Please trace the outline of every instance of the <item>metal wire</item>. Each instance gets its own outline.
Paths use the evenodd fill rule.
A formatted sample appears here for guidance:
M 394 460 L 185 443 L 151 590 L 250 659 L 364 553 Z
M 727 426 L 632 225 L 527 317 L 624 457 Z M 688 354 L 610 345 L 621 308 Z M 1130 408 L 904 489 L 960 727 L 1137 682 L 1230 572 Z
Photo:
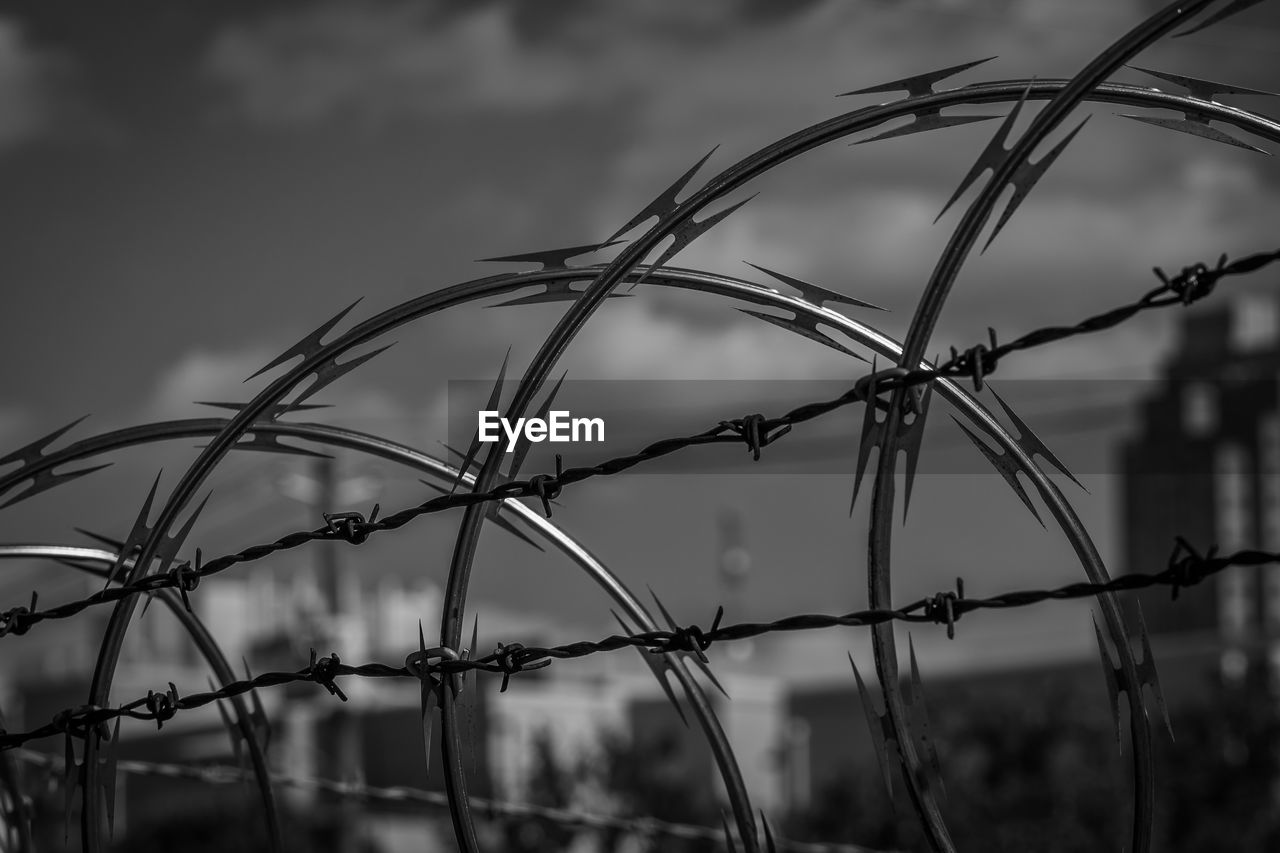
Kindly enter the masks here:
M 181 696 L 171 682 L 166 693 L 153 692 L 115 708 L 83 706 L 62 711 L 48 723 L 34 730 L 12 733 L 0 731 L 0 750 L 12 749 L 35 739 L 57 735 L 79 738 L 117 718 L 153 721 L 160 727 L 180 711 L 194 709 L 257 689 L 301 682 L 314 682 L 345 701 L 346 697 L 334 682 L 339 677 L 431 679 L 438 686 L 445 678 L 475 670 L 502 675 L 505 681 L 521 672 L 549 665 L 552 660 L 572 659 L 627 648 L 640 648 L 653 653 L 690 652 L 701 656 L 715 643 L 738 641 L 771 633 L 844 627 L 869 627 L 895 621 L 946 625 L 950 636 L 962 615 L 978 610 L 1026 607 L 1051 600 L 1072 600 L 1167 585 L 1176 600 L 1178 593 L 1231 566 L 1258 566 L 1280 563 L 1280 553 L 1248 549 L 1220 557 L 1213 548 L 1203 555 L 1179 536 L 1166 568 L 1158 573 L 1124 575 L 1103 583 L 1074 583 L 1050 589 L 1013 591 L 985 598 L 964 598 L 962 582 L 959 592 L 942 592 L 896 609 L 869 609 L 840 615 L 800 614 L 765 623 L 742 623 L 720 626 L 724 608 L 719 608 L 710 629 L 704 630 L 695 624 L 666 631 L 650 631 L 548 647 L 500 643 L 492 654 L 467 659 L 459 655 L 426 657 L 410 654 L 414 667 L 374 663 L 344 665 L 337 654 L 313 659 L 307 667 L 293 672 L 270 672 L 227 684 L 214 691 Z
M 599 476 L 611 476 L 692 446 L 743 442 L 758 460 L 760 450 L 789 433 L 793 426 L 869 398 L 882 408 L 888 405 L 879 394 L 924 385 L 938 378 L 972 378 L 978 391 L 1005 356 L 1078 336 L 1109 330 L 1147 310 L 1177 305 L 1189 305 L 1209 295 L 1222 278 L 1250 273 L 1280 260 L 1280 250 L 1255 254 L 1228 264 L 1224 254 L 1213 269 L 1199 262 L 1171 277 L 1158 268 L 1154 270 L 1161 283 L 1137 300 L 1070 325 L 1039 328 L 1005 344 L 997 344 L 992 331 L 990 343 L 952 351 L 951 358 L 932 369 L 908 370 L 895 367 L 866 374 L 839 398 L 802 405 L 771 419 L 758 414 L 724 421 L 700 433 L 657 441 L 637 452 L 589 466 L 563 469 L 501 484 L 487 491 L 448 493 L 379 519 L 377 506 L 367 519 L 357 512 L 331 516 L 324 527 L 290 533 L 275 540 L 203 562 L 180 564 L 163 573 L 148 575 L 134 583 L 111 587 L 86 597 L 42 610 L 36 609 L 36 595 L 29 606 L 16 606 L 0 613 L 0 638 L 10 633 L 21 635 L 40 622 L 68 618 L 92 607 L 167 588 L 192 592 L 202 579 L 243 563 L 254 561 L 312 542 L 341 540 L 357 546 L 377 532 L 398 529 L 422 515 L 512 498 L 537 497 L 550 518 L 550 502 L 560 495 L 564 487 Z
M 174 686 L 112 711 L 106 709 L 120 649 L 140 592 L 187 601 L 204 576 L 316 539 L 362 544 L 376 531 L 397 528 L 424 513 L 465 506 L 444 594 L 439 647 L 410 654 L 403 667 L 343 665 L 336 653 L 317 659 L 297 673 L 271 673 L 240 683 L 240 692 L 296 680 L 312 681 L 345 702 L 337 676 L 411 676 L 421 679 L 424 741 L 430 745 L 430 710 L 439 699 L 447 798 L 460 850 L 479 853 L 466 794 L 454 697 L 471 668 L 503 675 L 502 690 L 513 675 L 563 659 L 630 646 L 665 653 L 684 653 L 705 663 L 711 644 L 776 631 L 851 625 L 870 626 L 885 714 L 866 708 L 871 729 L 897 742 L 908 789 L 931 848 L 942 853 L 954 850 L 899 689 L 892 621 L 933 621 L 954 634 L 957 619 L 974 609 L 1028 606 L 1049 599 L 1103 596 L 1097 603 L 1121 661 L 1114 669 L 1099 633 L 1115 713 L 1118 689 L 1128 693 L 1135 773 L 1132 851 L 1150 850 L 1154 796 L 1151 742 L 1142 688 L 1158 686 L 1144 628 L 1142 666 L 1134 660 L 1114 593 L 1164 582 L 1176 593 L 1234 562 L 1256 565 L 1278 560 L 1272 553 L 1249 551 L 1227 559 L 1200 555 L 1181 540 L 1161 575 L 1110 579 L 1072 510 L 1031 458 L 1036 453 L 1062 467 L 1008 408 L 1021 436 L 1004 456 L 976 444 L 1035 514 L 1015 469 L 1027 474 L 1066 531 L 1092 583 L 968 600 L 959 581 L 956 589 L 892 610 L 889 552 L 897 454 L 907 450 L 906 512 L 932 381 L 945 377 L 971 377 L 978 391 L 1005 354 L 1117 325 L 1147 308 L 1194 302 L 1208 294 L 1222 277 L 1261 268 L 1280 254 L 1258 255 L 1234 264 L 1196 265 L 1171 278 L 1156 269 L 1161 285 L 1138 301 L 1070 327 L 1043 328 L 1002 347 L 995 339 L 952 353 L 949 361 L 918 370 L 955 278 L 1008 185 L 1015 190 L 988 240 L 988 246 L 1084 122 L 1033 163 L 1029 156 L 1082 100 L 1130 99 L 1148 108 L 1164 98 L 1183 118 L 1124 117 L 1246 149 L 1256 148 L 1209 125 L 1216 120 L 1280 141 L 1280 125 L 1213 102 L 1214 94 L 1267 94 L 1162 72 L 1142 71 L 1188 90 L 1186 97 L 1107 84 L 1105 79 L 1147 46 L 1217 0 L 1177 0 L 1151 15 L 1051 92 L 1033 81 L 1014 90 L 1022 95 L 948 203 L 949 208 L 988 169 L 993 175 L 959 223 L 926 286 L 900 351 L 900 366 L 870 373 L 839 399 L 807 405 L 773 420 L 757 413 L 726 421 L 697 435 L 658 442 L 635 455 L 565 472 L 558 457 L 555 471 L 514 482 L 518 461 L 501 482 L 498 454 L 489 449 L 473 478 L 478 492 L 435 499 L 383 519 L 358 513 L 325 514 L 326 525 L 212 561 L 172 565 L 200 510 L 173 537 L 167 534 L 219 460 L 264 416 L 276 418 L 383 350 L 336 362 L 338 357 L 410 319 L 467 301 L 483 290 L 485 281 L 463 284 L 396 306 L 324 345 L 323 339 L 354 304 L 260 370 L 259 375 L 299 356 L 302 362 L 274 381 L 220 429 L 163 504 L 154 526 L 148 525 L 155 486 L 115 564 L 122 586 L 61 607 L 38 612 L 36 602 L 0 613 L 0 634 L 22 634 L 44 619 L 65 618 L 98 603 L 116 602 L 95 663 L 88 705 L 64 710 L 49 724 L 66 738 L 67 806 L 82 787 L 81 837 L 86 851 L 98 851 L 111 833 L 115 750 L 100 755 L 109 720 L 129 716 L 162 724 L 180 710 L 238 694 L 218 692 L 183 698 Z M 553 499 L 571 482 L 614 473 L 695 444 L 743 442 L 757 461 L 764 448 L 804 421 L 859 400 L 888 413 L 882 422 L 866 410 L 854 498 L 870 449 L 878 447 L 867 574 L 872 609 L 840 617 L 801 615 L 771 623 L 721 627 L 722 608 L 708 632 L 694 625 L 630 636 L 542 649 L 511 643 L 480 659 L 473 648 L 458 652 L 471 567 L 489 501 L 537 496 L 549 518 Z M 573 303 L 539 348 L 508 405 L 510 417 L 527 411 L 554 365 L 599 305 L 669 236 L 672 244 L 637 278 L 637 284 L 750 198 L 694 221 L 694 216 L 761 173 L 823 143 L 909 115 L 912 121 L 861 143 L 998 117 L 941 115 L 942 106 L 1008 100 L 1007 84 L 934 93 L 932 85 L 985 59 L 846 94 L 905 90 L 908 98 L 814 125 L 749 155 L 679 202 L 685 186 L 710 154 L 615 234 L 615 238 L 653 217 L 657 223 L 576 292 L 566 282 L 506 304 L 565 300 Z M 539 262 L 552 275 L 570 269 L 567 260 L 608 244 L 497 258 L 503 261 Z M 744 849 L 759 851 L 757 827 L 744 793 L 728 796 Z M 97 469 L 55 472 L 49 464 L 12 503 Z M 1052 98 L 1012 147 L 1005 146 L 1024 104 L 1051 93 Z M 864 303 L 759 268 L 821 306 L 824 300 Z M 749 313 L 847 352 L 809 322 Z M 48 462 L 40 450 L 67 428 L 0 459 L 0 464 Z M 1256 4 L 1257 0 L 1232 0 L 1183 36 Z M 309 375 L 315 380 L 289 405 L 283 397 Z M 282 446 L 255 433 L 253 447 L 280 452 Z M 77 765 L 71 739 L 85 738 L 84 761 Z M 766 821 L 763 831 L 770 850 L 776 848 Z M 105 802 L 107 836 L 99 832 Z M 724 843 L 734 850 L 727 819 Z

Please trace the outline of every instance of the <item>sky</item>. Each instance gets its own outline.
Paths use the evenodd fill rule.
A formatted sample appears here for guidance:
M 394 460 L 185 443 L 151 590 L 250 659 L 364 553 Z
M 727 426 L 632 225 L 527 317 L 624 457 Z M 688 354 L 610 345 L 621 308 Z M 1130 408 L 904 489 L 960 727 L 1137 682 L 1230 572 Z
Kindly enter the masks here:
M 502 269 L 475 259 L 601 241 L 715 145 L 700 181 L 782 136 L 881 97 L 837 98 L 839 92 L 994 55 L 955 82 L 1069 75 L 1159 4 L 1129 0 L 916 0 L 912 2 L 713 0 L 701 2 L 141 2 L 113 5 L 0 2 L 0 267 L 6 296 L 0 322 L 0 447 L 15 447 L 89 412 L 73 436 L 165 418 L 207 415 L 194 400 L 245 400 L 267 380 L 242 380 L 359 296 L 350 323 L 416 295 Z M 934 338 L 939 350 L 1080 318 L 1132 299 L 1155 283 L 1150 270 L 1273 248 L 1280 176 L 1269 157 L 1120 119 L 1106 106 L 1066 150 L 989 251 L 967 263 Z M 821 435 L 846 446 L 831 475 L 661 474 L 588 485 L 556 517 L 638 588 L 667 589 L 679 617 L 707 619 L 717 600 L 715 515 L 726 506 L 744 514 L 756 567 L 741 607 L 744 619 L 864 604 L 864 496 L 854 522 L 847 515 L 857 418 L 850 416 Z M 868 146 L 829 145 L 756 181 L 760 195 L 678 256 L 678 264 L 759 280 L 745 259 L 888 308 L 854 314 L 899 338 L 960 209 L 932 222 L 996 127 L 983 123 Z M 695 294 L 641 292 L 601 309 L 562 362 L 572 379 L 649 379 L 679 397 L 678 379 L 855 379 L 865 366 Z M 986 476 L 947 418 L 937 418 L 900 550 L 902 596 L 936 592 L 961 570 L 980 585 L 1062 582 L 1079 576 L 1059 533 L 1044 533 L 996 476 Z M 447 381 L 493 378 L 507 348 L 522 369 L 564 307 L 462 308 L 401 329 L 393 349 L 324 391 L 325 419 L 432 449 L 446 436 Z M 1007 361 L 1001 379 L 1026 379 L 1027 418 L 1087 469 L 1090 494 L 1072 495 L 1107 556 L 1118 551 L 1112 454 L 1127 417 L 1117 407 L 1091 437 L 1059 422 L 1115 380 L 1153 377 L 1173 340 L 1177 317 L 1170 313 Z M 113 469 L 0 513 L 0 541 L 74 541 L 73 523 L 123 535 L 160 464 L 169 487 L 196 451 L 188 447 L 127 452 Z M 1265 3 L 1209 31 L 1152 47 L 1138 65 L 1266 90 L 1280 90 L 1280 6 Z M 610 628 L 603 599 L 554 560 L 499 541 L 482 549 L 476 596 L 578 628 Z M 235 547 L 312 522 L 297 504 L 252 484 L 285 463 L 233 458 L 221 468 L 204 541 Z M 442 579 L 453 523 L 432 521 L 410 546 L 381 548 L 372 571 L 424 572 Z M 384 507 L 423 500 L 412 476 L 388 473 Z M 1086 612 L 1054 604 L 1044 617 L 1089 635 Z M 1262 97 L 1223 98 L 1264 113 L 1276 107 Z M 967 450 L 975 461 L 948 468 L 938 461 Z M 1154 81 L 1128 69 L 1115 79 L 1150 85 Z

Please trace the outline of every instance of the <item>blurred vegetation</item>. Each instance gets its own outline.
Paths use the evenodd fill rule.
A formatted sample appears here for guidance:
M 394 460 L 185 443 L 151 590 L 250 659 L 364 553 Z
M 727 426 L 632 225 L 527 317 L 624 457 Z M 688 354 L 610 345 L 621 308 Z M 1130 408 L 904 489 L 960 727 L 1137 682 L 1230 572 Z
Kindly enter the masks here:
M 1128 846 L 1132 752 L 1126 742 L 1122 755 L 1111 718 L 1063 686 L 1057 690 L 1033 689 L 998 701 L 978 690 L 951 696 L 931 710 L 945 781 L 944 815 L 960 849 L 1082 853 Z M 1280 850 L 1280 723 L 1276 701 L 1264 687 L 1229 687 L 1207 682 L 1200 702 L 1174 708 L 1175 743 L 1168 741 L 1156 709 L 1158 795 L 1154 846 L 1160 853 L 1190 853 L 1227 848 L 1240 853 Z M 537 805 L 719 827 L 722 807 L 705 779 L 691 772 L 675 733 L 638 742 L 618 733 L 606 733 L 597 749 L 568 761 L 559 760 L 548 736 L 536 739 L 528 789 L 519 799 Z M 770 815 L 777 832 L 799 840 L 852 842 L 883 850 L 926 850 L 900 774 L 894 773 L 895 800 L 888 799 L 878 767 L 853 765 L 815 791 L 808 808 L 786 815 Z M 206 799 L 207 809 L 135 825 L 112 848 L 115 852 L 267 850 L 259 814 L 243 790 L 238 811 L 224 798 Z M 724 848 L 718 843 L 630 837 L 619 832 L 567 828 L 544 819 L 491 820 L 478 813 L 485 849 L 510 853 L 560 853 L 564 851 L 706 853 Z M 334 827 L 319 808 L 315 814 L 285 813 L 289 850 L 336 850 Z M 40 849 L 62 849 L 61 808 L 50 801 Z M 447 818 L 437 828 L 446 848 L 451 842 Z M 861 737 L 862 719 L 851 719 Z
M 1127 848 L 1131 802 L 1131 751 L 1126 743 L 1121 757 L 1113 722 L 1066 691 L 1029 694 L 1018 702 L 954 704 L 933 711 L 946 789 L 943 811 L 958 848 L 993 851 L 1046 851 L 1070 853 Z M 1157 809 L 1153 849 L 1168 853 L 1200 853 L 1207 850 L 1280 851 L 1280 733 L 1276 701 L 1263 689 L 1229 688 L 1206 682 L 1202 703 L 1174 709 L 1174 741 L 1170 743 L 1153 702 L 1152 721 L 1156 736 Z M 810 809 L 789 816 L 783 824 L 789 837 L 811 840 L 849 841 L 883 849 L 916 850 L 926 848 L 900 777 L 895 778 L 896 814 L 874 768 L 856 767 L 818 792 Z
M 1126 741 L 1122 752 L 1111 717 L 1066 686 L 1038 688 L 993 699 L 978 690 L 948 698 L 945 707 L 931 708 L 945 784 L 944 814 L 959 849 L 1080 853 L 1126 848 L 1130 831 L 1132 751 Z M 1228 687 L 1206 680 L 1200 702 L 1173 709 L 1176 742 L 1168 740 L 1157 708 L 1152 704 L 1158 789 L 1154 849 L 1166 853 L 1198 853 L 1226 848 L 1243 853 L 1280 850 L 1280 718 L 1276 699 L 1263 687 Z M 572 802 L 570 791 L 592 790 L 598 808 L 602 795 L 616 814 L 719 827 L 722 813 L 710 789 L 687 773 L 668 772 L 680 763 L 651 744 L 633 746 L 620 736 L 610 736 L 598 754 L 568 767 L 556 765 L 549 751 L 542 753 L 537 779 L 554 779 L 558 806 Z M 770 816 L 780 833 L 799 840 L 851 842 L 886 850 L 927 850 L 900 774 L 894 773 L 895 800 L 888 799 L 877 767 L 855 765 L 817 790 L 809 808 L 787 815 Z M 605 853 L 642 850 L 700 853 L 724 848 L 716 843 L 652 839 L 640 845 L 616 834 L 596 835 L 593 848 Z M 549 853 L 568 849 L 573 838 L 547 835 L 544 844 L 509 848 L 524 853 Z

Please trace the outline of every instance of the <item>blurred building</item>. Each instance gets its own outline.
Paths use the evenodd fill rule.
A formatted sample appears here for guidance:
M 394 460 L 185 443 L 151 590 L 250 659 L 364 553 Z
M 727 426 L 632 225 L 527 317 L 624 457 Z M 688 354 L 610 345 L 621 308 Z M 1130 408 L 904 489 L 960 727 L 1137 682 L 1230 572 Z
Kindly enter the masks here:
M 753 806 L 773 812 L 781 808 L 787 799 L 786 763 L 778 748 L 787 738 L 787 687 L 781 678 L 726 671 L 718 665 L 713 666 L 729 697 L 706 685 L 703 691 L 732 751 Z M 711 808 L 708 813 L 715 814 L 728 798 L 708 739 L 672 677 L 674 688 L 681 700 L 684 719 L 677 715 L 666 697 L 655 689 L 657 684 L 649 681 L 628 709 L 628 728 L 637 750 L 651 757 L 659 776 L 685 780 Z
M 1274 300 L 1246 295 L 1232 302 L 1186 312 L 1172 356 L 1138 406 L 1137 431 L 1120 447 L 1122 563 L 1114 570 L 1154 574 L 1166 567 L 1175 535 L 1200 548 L 1280 550 L 1280 313 Z M 520 674 L 499 699 L 494 676 L 475 679 L 463 713 L 471 794 L 521 801 L 538 797 L 529 787 L 536 743 L 545 738 L 557 763 L 569 767 L 600 746 L 602 732 L 621 732 L 645 759 L 651 778 L 693 785 L 713 812 L 727 800 L 712 751 L 686 705 L 686 726 L 648 673 L 612 659 L 599 669 L 558 667 Z M 806 810 L 821 791 L 846 779 L 851 768 L 879 785 L 873 742 L 853 679 L 800 682 L 784 659 L 786 640 L 762 638 L 746 659 L 731 646 L 715 650 L 713 667 L 732 699 L 705 689 L 733 751 L 754 805 L 771 813 Z M 417 636 L 419 621 L 439 618 L 442 591 L 433 585 L 383 578 L 361 586 L 353 573 L 338 573 L 321 558 L 316 567 L 223 578 L 191 597 L 200 617 L 214 626 L 228 659 L 247 658 L 253 671 L 298 669 L 310 653 L 295 638 L 329 642 L 349 660 L 396 660 Z M 260 692 L 272 724 L 272 768 L 285 775 L 441 791 L 443 780 L 438 749 L 423 767 L 418 686 L 395 679 L 349 679 L 345 704 L 310 684 Z M 1249 673 L 1280 674 L 1280 571 L 1234 567 L 1171 602 L 1167 587 L 1135 595 L 1152 638 L 1165 696 L 1173 711 L 1204 693 L 1206 677 L 1244 683 Z M 1098 655 L 1076 649 L 1065 654 L 1005 662 L 980 670 L 962 666 L 928 674 L 925 686 L 938 740 L 965 716 L 1013 708 L 1034 719 L 1048 702 L 1070 702 L 1081 717 L 1112 725 Z M 306 790 L 289 790 L 281 798 L 293 808 L 324 816 L 337 846 L 354 850 L 352 839 L 378 851 L 420 849 L 434 822 L 444 850 L 451 844 L 446 814 L 414 803 L 358 803 Z M 15 671 L 23 725 L 38 725 L 62 708 L 80 704 L 105 613 L 92 613 L 45 635 L 41 652 Z M 204 685 L 204 667 L 174 619 L 152 614 L 129 633 L 115 694 L 140 695 L 163 684 Z M 179 715 L 158 731 L 126 726 L 122 759 L 227 764 L 235 758 L 221 718 L 212 711 Z M 244 790 L 211 794 L 202 783 L 128 777 L 121 783 L 118 825 L 123 831 L 197 802 L 253 804 Z M 723 596 L 733 598 L 749 580 L 750 555 L 738 516 L 726 511 L 719 519 L 717 566 Z M 844 642 L 834 635 L 813 636 L 840 656 Z M 36 744 L 56 752 L 61 743 Z M 439 625 L 423 624 L 428 637 Z
M 1280 319 L 1274 297 L 1246 292 L 1233 300 L 1188 312 L 1161 378 L 1141 405 L 1138 430 L 1120 452 L 1123 487 L 1122 505 L 1125 567 L 1131 572 L 1152 573 L 1165 569 L 1177 535 L 1202 552 L 1215 544 L 1224 553 L 1250 548 L 1280 551 L 1280 350 Z M 1232 567 L 1174 601 L 1166 588 L 1139 595 L 1147 624 L 1163 654 L 1215 650 L 1224 677 L 1241 680 L 1252 670 L 1275 677 L 1280 665 L 1280 574 L 1268 567 Z
M 265 570 L 241 578 L 225 577 L 190 596 L 195 613 L 208 625 L 217 626 L 218 643 L 240 677 L 242 660 L 250 672 L 297 670 L 307 664 L 310 650 L 296 638 L 317 638 L 317 625 L 328 625 L 331 648 L 341 648 L 348 660 L 394 660 L 415 643 L 420 618 L 427 634 L 437 633 L 442 594 L 435 584 L 384 578 L 354 592 L 348 612 L 326 619 L 323 597 L 316 594 L 313 572 L 276 572 Z M 342 684 L 346 703 L 307 683 L 256 692 L 270 725 L 266 744 L 270 771 L 294 777 L 443 791 L 443 776 L 438 749 L 424 768 L 419 686 L 397 679 L 346 679 Z M 310 816 L 313 849 L 421 850 L 430 824 L 448 820 L 445 812 L 416 803 L 360 802 L 303 788 L 278 788 L 276 798 L 289 811 Z M 61 709 L 84 704 L 93 656 L 105 625 L 106 611 L 100 610 L 67 622 L 67 632 L 48 632 L 46 648 L 14 673 L 15 710 L 23 727 L 39 726 Z M 125 774 L 117 785 L 117 838 L 139 827 L 156 826 L 178 814 L 196 820 L 243 815 L 256 827 L 261 823 L 253 786 L 211 785 L 203 781 Z M 177 620 L 156 602 L 128 635 L 113 690 L 116 696 L 143 696 L 171 681 L 189 692 L 207 689 L 208 669 Z M 119 759 L 223 767 L 243 760 L 218 711 L 211 706 L 175 716 L 158 728 L 140 722 L 122 726 Z M 467 768 L 471 794 L 491 795 L 485 692 L 492 684 L 464 693 L 461 712 L 467 741 L 476 752 Z M 46 827 L 49 849 L 61 849 L 60 795 L 55 822 Z M 30 746 L 61 756 L 62 741 L 50 738 Z
M 490 698 L 488 724 L 488 746 L 495 787 L 504 798 L 526 802 L 532 794 L 527 785 L 535 770 L 538 739 L 545 738 L 553 759 L 562 767 L 571 768 L 578 762 L 591 759 L 605 732 L 626 731 L 632 686 L 622 679 L 602 677 L 584 679 L 552 676 L 539 677 L 536 669 L 510 681 L 507 692 Z M 493 679 L 489 679 L 488 687 L 493 688 Z
M 1215 543 L 1223 553 L 1253 547 L 1280 552 L 1280 305 L 1273 297 L 1247 293 L 1184 314 L 1173 353 L 1138 406 L 1137 429 L 1120 449 L 1122 563 L 1113 572 L 1156 573 L 1166 568 L 1176 535 L 1204 550 Z M 1163 694 L 1173 712 L 1205 700 L 1205 687 L 1221 679 L 1244 684 L 1248 673 L 1269 674 L 1273 689 L 1280 670 L 1280 573 L 1271 568 L 1235 567 L 1172 600 L 1168 586 L 1122 597 L 1134 626 L 1139 609 L 1151 636 Z M 948 712 L 1002 714 L 1015 707 L 1028 720 L 1044 712 L 1039 703 L 1070 701 L 1078 719 L 1108 722 L 1107 694 L 1098 654 L 1091 649 L 976 670 L 965 665 L 929 675 L 924 684 L 936 735 L 945 738 Z M 850 767 L 863 774 L 878 774 L 874 747 L 857 689 L 851 680 L 803 685 L 788 693 L 785 749 L 788 807 L 804 810 L 822 789 L 847 782 Z M 884 708 L 872 677 L 869 688 L 876 708 Z M 890 774 L 901 791 L 897 767 Z

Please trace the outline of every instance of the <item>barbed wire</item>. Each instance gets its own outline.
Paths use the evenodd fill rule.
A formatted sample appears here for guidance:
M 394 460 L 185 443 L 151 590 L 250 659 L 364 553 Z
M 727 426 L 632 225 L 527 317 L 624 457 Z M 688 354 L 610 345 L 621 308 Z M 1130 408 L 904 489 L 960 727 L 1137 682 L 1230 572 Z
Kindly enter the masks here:
M 946 625 L 949 638 L 954 636 L 955 625 L 963 615 L 977 610 L 1025 607 L 1051 600 L 1070 600 L 1168 585 L 1175 600 L 1180 591 L 1232 566 L 1260 566 L 1280 562 L 1280 553 L 1248 549 L 1220 557 L 1213 548 L 1203 555 L 1179 536 L 1165 569 L 1157 573 L 1124 575 L 1102 583 L 1078 582 L 1050 589 L 1014 591 L 986 598 L 965 598 L 963 581 L 957 578 L 957 589 L 917 600 L 899 609 L 869 609 L 841 615 L 800 614 L 765 623 L 742 623 L 720 626 L 724 607 L 719 607 L 709 630 L 691 625 L 547 647 L 499 643 L 495 652 L 477 658 L 440 648 L 411 653 L 402 667 L 381 663 L 343 664 L 337 653 L 318 658 L 312 649 L 310 665 L 294 672 L 270 672 L 230 683 L 214 691 L 181 696 L 171 681 L 165 693 L 153 692 L 115 708 L 87 705 L 61 710 L 49 723 L 29 731 L 11 733 L 0 729 L 0 750 L 9 750 L 36 739 L 58 735 L 83 738 L 91 728 L 109 740 L 108 722 L 122 717 L 156 722 L 159 728 L 181 710 L 190 710 L 257 689 L 301 682 L 317 683 L 345 702 L 347 698 L 335 682 L 338 677 L 417 678 L 440 690 L 447 677 L 455 693 L 461 690 L 455 677 L 476 670 L 503 676 L 501 691 L 506 691 L 511 676 L 548 665 L 554 660 L 572 659 L 632 647 L 653 653 L 691 653 L 707 664 L 706 651 L 716 643 L 743 640 L 770 633 L 843 627 L 867 627 L 893 621 Z
M 647 818 L 632 818 L 524 803 L 517 803 L 468 795 L 468 803 L 472 809 L 491 819 L 541 819 L 572 829 L 616 831 L 634 835 L 682 840 L 705 840 L 724 843 L 724 831 L 719 828 Z M 271 782 L 280 787 L 322 793 L 369 802 L 411 803 L 449 809 L 449 801 L 446 793 L 401 786 L 372 786 L 361 783 L 271 773 Z M 209 766 L 126 760 L 116 762 L 117 772 L 133 775 L 198 781 L 209 784 L 235 784 L 253 779 L 252 775 L 229 765 Z M 776 850 L 797 853 L 888 853 L 859 845 L 829 842 L 806 842 L 774 836 Z M 30 765 L 59 772 L 65 769 L 65 758 L 28 749 L 18 749 L 13 752 L 15 758 Z
M 952 348 L 950 359 L 930 369 L 889 368 L 865 374 L 847 392 L 831 400 L 804 404 L 774 419 L 757 413 L 722 422 L 700 433 L 655 441 L 638 452 L 589 466 L 564 469 L 557 454 L 555 474 L 538 474 L 523 480 L 510 480 L 483 492 L 451 492 L 379 519 L 377 504 L 368 518 L 357 512 L 325 514 L 325 527 L 287 534 L 270 543 L 260 544 L 204 562 L 198 550 L 195 564 L 185 562 L 132 583 L 106 588 L 87 597 L 42 610 L 35 609 L 39 597 L 33 592 L 30 606 L 20 605 L 0 612 L 0 637 L 25 634 L 32 626 L 45 621 L 69 618 L 91 607 L 166 588 L 178 589 L 189 608 L 188 593 L 195 590 L 201 580 L 239 564 L 254 561 L 315 541 L 343 541 L 360 546 L 375 532 L 396 530 L 423 515 L 512 498 L 537 497 L 550 518 L 551 504 L 566 486 L 599 476 L 614 475 L 688 447 L 720 443 L 744 443 L 757 461 L 763 448 L 790 432 L 793 426 L 854 403 L 872 400 L 881 409 L 889 405 L 880 394 L 922 385 L 939 378 L 971 378 L 979 392 L 1004 356 L 1081 335 L 1108 330 L 1147 310 L 1180 304 L 1189 305 L 1209 295 L 1222 278 L 1256 271 L 1280 259 L 1280 250 L 1255 254 L 1229 263 L 1224 253 L 1213 268 L 1199 262 L 1171 277 L 1158 267 L 1153 269 L 1161 283 L 1137 300 L 1069 326 L 1043 327 L 1002 345 L 996 342 L 994 330 L 989 330 L 991 344 L 978 344 L 960 352 Z

